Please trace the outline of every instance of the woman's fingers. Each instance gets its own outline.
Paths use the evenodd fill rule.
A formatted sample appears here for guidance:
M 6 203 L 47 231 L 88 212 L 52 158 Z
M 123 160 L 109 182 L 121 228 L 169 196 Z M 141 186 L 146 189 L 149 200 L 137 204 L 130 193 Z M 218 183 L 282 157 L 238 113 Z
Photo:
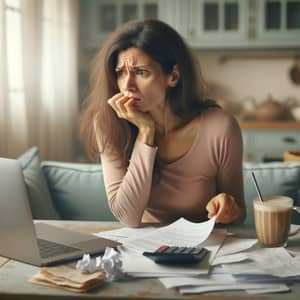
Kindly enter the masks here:
M 216 196 L 210 200 L 206 208 L 207 208 L 208 212 L 208 217 L 216 216 L 216 222 L 224 223 L 225 224 L 230 223 L 237 219 L 239 215 L 239 208 L 235 201 L 234 197 L 230 195 L 224 194 L 226 193 L 221 193 Z
M 122 93 L 118 93 L 108 100 L 108 104 L 111 105 L 114 110 L 119 118 L 126 119 L 128 119 L 128 109 L 130 104 L 132 104 L 133 100 L 126 95 L 125 95 Z
M 218 200 L 220 204 L 219 210 L 217 213 L 216 217 L 216 221 L 222 223 L 229 223 L 233 221 L 237 218 L 237 208 L 238 208 L 233 197 L 229 195 L 222 193 L 224 194 L 220 194 L 220 196 L 218 199 Z
M 211 218 L 217 214 L 218 210 L 218 202 L 216 201 L 212 201 L 213 199 L 210 201 L 209 201 L 206 207 L 206 209 L 208 212 L 208 218 Z
M 118 107 L 116 103 L 118 100 L 123 98 L 124 97 L 123 93 L 119 93 L 115 95 L 109 99 L 108 99 L 107 103 L 108 101 L 108 103 L 113 109 L 117 114 L 118 116 L 119 110 L 118 112 Z
M 108 103 L 112 108 L 115 112 L 117 114 L 118 118 L 126 120 L 133 124 L 138 128 L 144 127 L 147 126 L 150 128 L 154 127 L 154 123 L 152 118 L 150 114 L 148 113 L 142 112 L 140 111 L 134 106 L 135 100 L 130 93 L 122 92 L 115 95 L 107 101 Z
M 132 99 L 131 99 L 126 96 L 125 96 L 121 98 L 117 100 L 116 99 L 116 104 L 118 116 L 121 118 L 126 119 L 128 118 L 128 110 L 125 104 L 129 102 L 132 102 Z

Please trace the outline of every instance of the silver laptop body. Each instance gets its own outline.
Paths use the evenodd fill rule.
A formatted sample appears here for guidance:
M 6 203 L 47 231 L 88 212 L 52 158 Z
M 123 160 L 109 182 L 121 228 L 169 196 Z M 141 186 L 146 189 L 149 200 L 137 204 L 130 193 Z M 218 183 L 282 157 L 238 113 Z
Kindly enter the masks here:
M 85 253 L 94 254 L 103 253 L 106 247 L 115 247 L 120 244 L 117 242 L 87 234 L 79 233 L 59 227 L 39 222 L 33 222 L 28 195 L 21 167 L 18 161 L 12 159 L 0 158 L 0 255 L 34 265 L 41 266 L 61 263 L 79 258 Z M 46 243 L 46 251 L 41 252 L 40 245 Z

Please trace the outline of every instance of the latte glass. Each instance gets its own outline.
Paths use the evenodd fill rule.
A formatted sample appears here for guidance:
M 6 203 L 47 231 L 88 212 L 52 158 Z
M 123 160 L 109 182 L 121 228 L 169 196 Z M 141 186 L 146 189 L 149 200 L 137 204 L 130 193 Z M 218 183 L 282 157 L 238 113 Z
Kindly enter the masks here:
M 266 247 L 277 247 L 284 246 L 287 240 L 290 228 L 291 220 L 291 211 L 293 207 L 293 199 L 285 196 L 273 196 L 271 197 L 265 197 L 263 203 L 259 198 L 254 199 L 254 217 L 256 233 L 258 239 L 261 244 Z

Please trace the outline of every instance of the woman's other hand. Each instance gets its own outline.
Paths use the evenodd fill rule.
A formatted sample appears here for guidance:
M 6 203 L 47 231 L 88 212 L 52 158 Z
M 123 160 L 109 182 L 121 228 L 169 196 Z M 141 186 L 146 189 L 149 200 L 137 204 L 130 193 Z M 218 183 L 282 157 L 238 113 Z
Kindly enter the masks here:
M 235 200 L 234 197 L 225 193 L 220 193 L 211 199 L 208 203 L 206 207 L 206 209 L 208 212 L 208 217 L 211 218 L 215 216 L 216 216 L 216 222 L 226 224 L 231 223 L 238 219 L 238 218 L 240 214 L 240 209 Z

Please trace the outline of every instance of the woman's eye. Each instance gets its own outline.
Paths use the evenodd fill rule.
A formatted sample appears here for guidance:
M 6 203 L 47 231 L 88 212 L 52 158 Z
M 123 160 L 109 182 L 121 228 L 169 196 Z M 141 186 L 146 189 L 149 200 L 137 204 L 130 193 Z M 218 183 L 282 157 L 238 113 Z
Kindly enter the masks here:
M 139 75 L 145 77 L 149 74 L 149 71 L 147 70 L 141 69 L 137 69 L 135 72 L 136 75 Z
M 124 71 L 122 70 L 116 70 L 116 73 L 117 77 L 121 77 L 124 73 Z

